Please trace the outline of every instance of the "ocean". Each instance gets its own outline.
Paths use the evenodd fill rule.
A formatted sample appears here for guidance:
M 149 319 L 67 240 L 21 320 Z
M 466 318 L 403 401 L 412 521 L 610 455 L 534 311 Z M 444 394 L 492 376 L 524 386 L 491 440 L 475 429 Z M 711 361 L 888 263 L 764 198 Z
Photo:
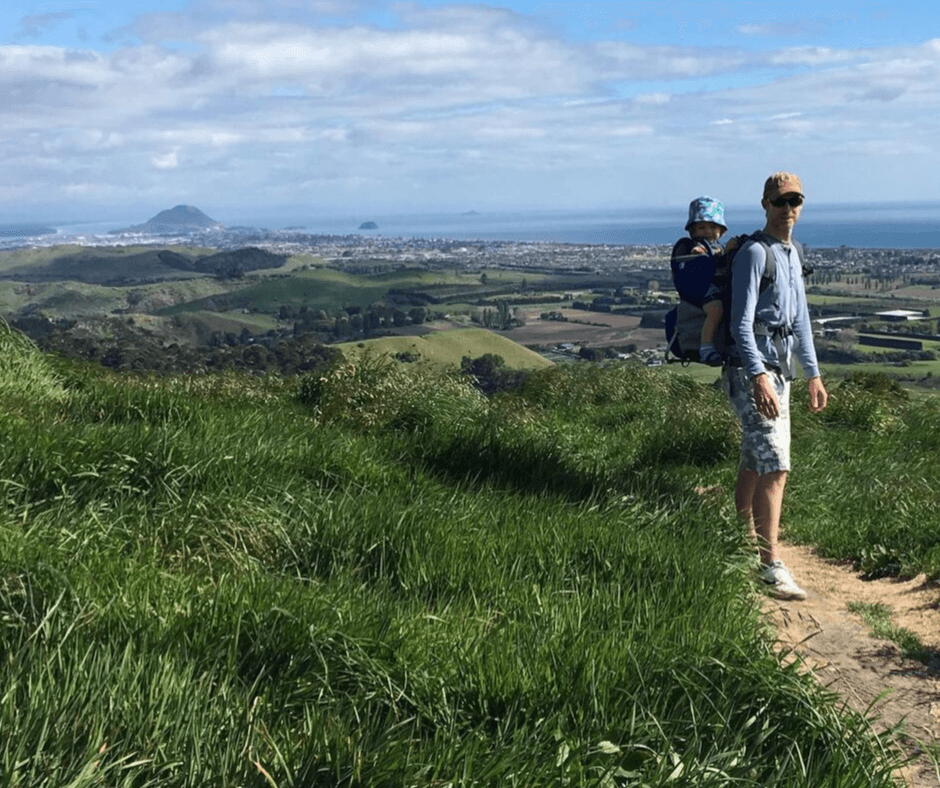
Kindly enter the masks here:
M 684 233 L 687 207 L 674 209 L 571 212 L 480 213 L 443 216 L 426 215 L 362 217 L 376 223 L 377 230 L 358 231 L 359 222 L 349 218 L 345 223 L 335 220 L 303 223 L 310 232 L 353 232 L 373 236 L 483 240 L 540 241 L 563 243 L 623 245 L 670 244 Z M 809 206 L 796 228 L 795 236 L 806 246 L 827 247 L 940 249 L 940 203 L 880 206 Z M 736 209 L 730 207 L 725 211 L 730 235 L 757 230 L 763 226 L 765 217 L 760 209 Z
M 471 212 L 459 214 L 408 214 L 325 217 L 296 215 L 274 218 L 230 217 L 208 213 L 228 227 L 252 227 L 269 229 L 300 228 L 311 234 L 426 239 L 550 242 L 559 243 L 625 245 L 670 244 L 682 235 L 687 214 L 684 206 L 673 208 L 578 211 L 539 211 L 504 213 Z M 794 236 L 806 246 L 903 249 L 940 249 L 940 203 L 913 202 L 907 203 L 841 205 L 836 204 L 820 205 L 807 204 Z M 728 205 L 725 210 L 730 234 L 749 232 L 762 227 L 764 218 L 760 208 L 739 208 Z M 144 220 L 138 216 L 123 221 L 56 225 L 59 236 L 91 236 L 139 223 Z M 363 222 L 375 222 L 375 230 L 359 230 Z

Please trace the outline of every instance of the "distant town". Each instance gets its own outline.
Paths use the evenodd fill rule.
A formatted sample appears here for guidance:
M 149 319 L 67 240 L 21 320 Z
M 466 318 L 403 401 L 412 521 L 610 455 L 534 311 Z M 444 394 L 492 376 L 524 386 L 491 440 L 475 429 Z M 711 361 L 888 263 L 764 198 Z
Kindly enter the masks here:
M 104 234 L 84 235 L 62 233 L 0 237 L 0 252 L 64 246 L 111 248 L 122 247 L 233 252 L 255 249 L 287 257 L 307 256 L 322 266 L 365 277 L 408 269 L 471 274 L 478 284 L 474 294 L 474 320 L 526 343 L 517 327 L 536 317 L 545 325 L 555 321 L 569 323 L 569 335 L 586 335 L 585 326 L 601 326 L 602 315 L 577 317 L 577 313 L 600 313 L 633 319 L 641 332 L 626 342 L 594 340 L 599 347 L 614 354 L 634 353 L 650 363 L 661 363 L 664 349 L 663 318 L 676 299 L 669 263 L 671 244 L 616 245 L 436 238 L 406 238 L 357 233 L 330 235 L 311 233 L 304 228 L 269 229 L 221 226 L 191 207 L 177 206 L 178 215 L 198 214 L 203 226 L 173 226 L 173 212 L 164 212 L 146 224 Z M 830 363 L 853 364 L 871 358 L 858 345 L 880 348 L 880 362 L 900 365 L 936 359 L 940 332 L 932 306 L 940 304 L 940 249 L 920 249 L 842 248 L 805 248 L 805 261 L 813 272 L 806 281 L 817 335 L 832 341 L 822 352 Z M 224 332 L 223 343 L 272 344 L 310 328 L 310 320 L 283 324 L 291 309 L 283 306 L 278 312 L 278 327 L 262 336 L 246 326 Z M 389 293 L 389 308 L 402 319 L 381 318 L 380 325 L 407 325 L 420 319 L 410 316 L 408 296 L 421 295 L 427 316 L 446 314 L 446 302 L 425 293 Z M 333 335 L 323 327 L 336 328 L 335 342 L 356 338 L 355 326 L 369 324 L 370 310 L 327 317 L 314 321 L 324 339 Z M 538 348 L 551 358 L 591 355 L 583 344 L 557 341 L 557 345 Z M 517 285 L 495 287 L 500 271 L 511 272 Z M 154 281 L 132 277 L 112 284 L 128 287 Z M 136 314 L 140 310 L 130 305 L 114 313 Z M 552 293 L 540 288 L 537 282 L 551 282 Z M 243 308 L 246 323 L 255 309 Z M 363 326 L 357 336 L 372 336 Z M 31 306 L 20 312 L 31 316 Z
M 131 231 L 92 235 L 71 235 L 62 232 L 28 236 L 0 236 L 0 251 L 26 247 L 41 248 L 69 244 L 84 246 L 189 246 L 228 250 L 252 246 L 283 255 L 314 254 L 340 269 L 358 274 L 408 265 L 486 270 L 489 266 L 546 273 L 575 272 L 595 274 L 641 274 L 660 279 L 668 288 L 670 244 L 629 245 L 579 244 L 536 241 L 460 240 L 437 238 L 403 238 L 361 235 L 327 235 L 307 233 L 303 228 L 265 229 L 246 227 L 220 227 L 169 231 L 163 226 L 160 233 Z M 842 275 L 863 275 L 874 282 L 903 279 L 922 284 L 940 284 L 940 249 L 851 248 L 845 247 L 806 248 L 806 261 L 818 276 L 833 278 Z

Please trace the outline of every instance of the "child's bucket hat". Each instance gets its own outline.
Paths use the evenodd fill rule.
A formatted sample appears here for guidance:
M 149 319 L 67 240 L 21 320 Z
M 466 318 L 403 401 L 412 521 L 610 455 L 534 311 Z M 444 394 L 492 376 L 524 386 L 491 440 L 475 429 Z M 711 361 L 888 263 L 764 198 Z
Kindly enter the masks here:
M 720 201 L 714 198 L 706 196 L 702 196 L 692 201 L 689 207 L 689 218 L 685 228 L 686 231 L 690 230 L 691 226 L 698 222 L 709 222 L 720 225 L 726 231 L 728 229 L 724 221 L 724 206 Z

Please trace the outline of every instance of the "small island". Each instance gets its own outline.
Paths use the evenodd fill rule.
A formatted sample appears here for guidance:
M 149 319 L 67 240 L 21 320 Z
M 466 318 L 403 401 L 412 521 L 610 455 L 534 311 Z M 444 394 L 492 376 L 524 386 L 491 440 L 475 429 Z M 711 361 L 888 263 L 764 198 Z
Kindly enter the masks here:
M 373 221 L 366 221 L 361 223 L 359 227 L 360 230 L 374 230 L 378 229 L 378 225 Z

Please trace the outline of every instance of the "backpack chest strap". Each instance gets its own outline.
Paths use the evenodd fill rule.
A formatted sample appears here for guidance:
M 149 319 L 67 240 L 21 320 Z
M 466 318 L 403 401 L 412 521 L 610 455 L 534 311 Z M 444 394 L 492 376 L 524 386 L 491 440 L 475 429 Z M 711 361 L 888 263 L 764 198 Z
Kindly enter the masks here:
M 758 323 L 754 323 L 754 336 L 766 336 L 774 339 L 792 336 L 794 332 L 791 327 L 787 326 L 771 327 Z
M 778 367 L 780 372 L 788 379 L 792 377 L 789 348 L 785 341 L 787 337 L 792 336 L 794 332 L 789 326 L 773 327 L 755 323 L 754 328 L 754 334 L 769 337 L 777 352 Z

